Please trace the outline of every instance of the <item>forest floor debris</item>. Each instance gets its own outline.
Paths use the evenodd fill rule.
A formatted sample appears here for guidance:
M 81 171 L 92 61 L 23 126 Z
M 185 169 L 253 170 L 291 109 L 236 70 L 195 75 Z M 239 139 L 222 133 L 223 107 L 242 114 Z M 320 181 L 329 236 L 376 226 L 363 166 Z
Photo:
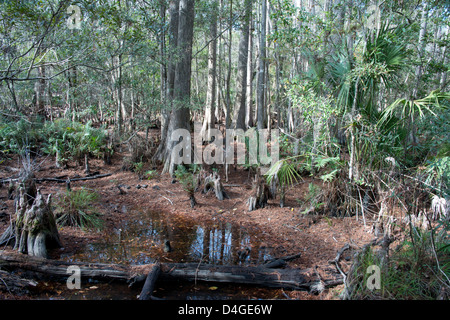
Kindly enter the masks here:
M 252 233 L 259 235 L 263 246 L 270 247 L 276 256 L 287 256 L 301 253 L 300 257 L 287 262 L 287 267 L 304 269 L 326 264 L 335 258 L 337 251 L 347 243 L 361 246 L 375 237 L 360 219 L 358 222 L 355 217 L 335 217 L 311 214 L 305 215 L 301 213 L 299 201 L 307 197 L 309 183 L 313 183 L 320 187 L 322 182 L 311 177 L 305 177 L 303 182 L 289 189 L 286 195 L 285 206 L 280 209 L 278 199 L 270 199 L 266 207 L 249 212 L 246 202 L 252 191 L 251 184 L 252 176 L 242 168 L 230 169 L 229 180 L 223 184 L 230 199 L 219 200 L 213 193 L 203 194 L 197 191 L 196 196 L 197 205 L 193 208 L 189 207 L 189 200 L 180 183 L 172 183 L 173 179 L 168 174 L 160 175 L 149 180 L 140 180 L 135 172 L 121 170 L 122 161 L 126 154 L 117 152 L 113 156 L 111 165 L 105 166 L 102 160 L 90 160 L 91 170 L 112 174 L 99 179 L 72 181 L 72 189 L 84 187 L 95 191 L 101 196 L 97 206 L 104 221 L 104 228 L 112 229 L 127 218 L 128 213 L 133 210 L 150 210 L 163 212 L 173 217 L 179 216 L 207 224 L 224 221 L 250 229 Z M 94 242 L 103 236 L 102 231 L 90 231 L 72 227 L 60 227 L 59 231 L 63 248 L 54 253 L 59 256 L 69 256 L 81 250 L 90 243 Z M 44 177 L 57 177 L 64 175 L 69 177 L 82 176 L 84 168 L 74 163 L 70 164 L 68 169 L 55 168 L 53 159 L 39 159 L 40 167 L 36 174 L 37 179 Z M 3 185 L 0 189 L 1 210 L 0 215 L 0 235 L 9 226 L 11 217 L 14 212 L 14 200 L 9 200 L 7 186 Z M 298 291 L 284 291 L 279 297 L 288 296 L 294 299 L 337 299 L 336 292 L 343 289 L 338 287 L 313 295 Z M 66 190 L 66 185 L 49 180 L 39 182 L 38 187 L 44 195 L 61 193 Z M 0 168 L 0 178 L 7 178 L 11 173 L 1 168 L 16 167 L 17 158 L 5 161 Z M 124 192 L 119 192 L 118 185 L 125 185 L 130 186 L 148 184 L 148 188 L 129 188 Z M 163 253 L 166 257 L 170 260 L 170 253 Z

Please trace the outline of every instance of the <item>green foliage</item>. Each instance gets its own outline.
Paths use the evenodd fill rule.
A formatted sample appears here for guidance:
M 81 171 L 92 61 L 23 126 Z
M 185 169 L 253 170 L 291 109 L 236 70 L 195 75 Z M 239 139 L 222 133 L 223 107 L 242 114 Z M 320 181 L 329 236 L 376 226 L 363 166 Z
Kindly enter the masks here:
M 181 165 L 178 165 L 176 170 L 174 172 L 176 179 L 180 182 L 183 187 L 183 188 L 190 196 L 194 194 L 196 186 L 196 182 L 194 178 L 194 174 Z
M 58 224 L 62 226 L 75 226 L 84 230 L 87 229 L 101 229 L 103 223 L 99 212 L 95 209 L 95 205 L 99 198 L 99 193 L 83 188 L 81 189 L 73 190 L 69 190 L 62 194 L 56 197 L 56 201 L 54 203 L 54 211 Z
M 293 159 L 286 158 L 278 161 L 269 169 L 265 175 L 267 180 L 267 184 L 271 184 L 272 180 L 275 179 L 280 186 L 286 186 L 293 185 L 298 180 L 296 179 L 300 177 L 297 171 L 294 163 L 289 160 Z
M 387 108 L 383 112 L 383 114 L 380 120 L 380 124 L 386 122 L 398 109 L 400 114 L 400 118 L 404 121 L 411 119 L 419 118 L 423 118 L 426 112 L 436 117 L 438 112 L 442 112 L 449 107 L 441 102 L 450 100 L 450 93 L 434 90 L 425 97 L 420 99 L 412 100 L 404 98 L 398 99 Z
M 144 171 L 144 163 L 141 161 L 133 164 L 133 169 L 136 174 L 137 172 L 138 177 L 141 179 L 143 177 Z
M 449 235 L 450 221 L 443 219 L 438 222 L 437 226 L 430 230 L 414 229 L 412 240 L 404 240 L 391 255 L 389 261 L 382 266 L 380 256 L 371 248 L 361 254 L 359 267 L 355 269 L 355 288 L 352 299 L 364 299 L 435 300 L 438 296 L 444 283 L 448 283 L 450 276 L 450 240 Z M 380 266 L 381 289 L 369 290 L 366 284 L 371 273 L 367 273 L 367 268 L 372 265 Z
M 16 122 L 7 121 L 6 119 L 1 121 L 0 126 L 0 151 L 6 154 L 11 153 L 15 154 L 20 153 L 25 149 L 32 150 L 36 150 L 44 140 L 44 138 L 41 133 L 43 129 L 43 124 L 39 122 L 32 122 L 22 118 Z
M 156 170 L 146 170 L 144 174 L 144 178 L 148 180 L 151 180 L 157 177 L 158 175 L 158 171 Z
M 93 128 L 90 122 L 83 124 L 62 119 L 45 122 L 33 122 L 23 119 L 16 122 L 4 122 L 0 123 L 0 151 L 5 154 L 10 153 L 20 153 L 25 149 L 33 151 L 36 155 L 41 153 L 53 155 L 57 156 L 57 162 L 63 164 L 72 159 L 80 159 L 86 154 L 97 157 L 101 156 L 106 152 L 111 152 L 106 143 L 107 131 L 102 128 Z
M 312 183 L 308 183 L 308 192 L 304 199 L 297 199 L 297 200 L 302 207 L 305 208 L 301 213 L 302 214 L 307 214 L 311 212 L 315 212 L 321 208 L 324 204 L 323 199 L 323 194 L 321 189 L 316 185 Z
M 325 153 L 329 152 L 329 149 L 335 147 L 331 140 L 330 133 L 332 125 L 336 117 L 342 114 L 331 98 L 318 94 L 321 89 L 316 83 L 309 79 L 303 80 L 297 78 L 289 81 L 289 87 L 287 95 L 295 108 L 299 110 L 302 120 L 302 124 L 300 133 L 303 138 L 304 144 L 310 145 L 307 148 L 316 149 L 315 153 L 319 150 Z
M 427 175 L 425 181 L 426 185 L 435 186 L 434 190 L 429 190 L 434 193 L 436 191 L 440 194 L 449 197 L 450 195 L 450 156 L 445 156 L 443 157 L 437 157 L 433 160 L 429 161 L 425 167 L 425 172 Z
M 318 169 L 326 168 L 327 170 L 319 178 L 325 182 L 331 182 L 337 175 L 340 171 L 343 166 L 343 163 L 341 162 L 339 157 L 317 157 L 315 166 Z

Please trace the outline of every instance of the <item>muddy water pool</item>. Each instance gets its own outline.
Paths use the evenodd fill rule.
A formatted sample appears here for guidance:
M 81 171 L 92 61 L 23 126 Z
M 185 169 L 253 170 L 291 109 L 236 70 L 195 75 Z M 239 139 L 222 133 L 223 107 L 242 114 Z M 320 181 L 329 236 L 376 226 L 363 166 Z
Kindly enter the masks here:
M 132 212 L 128 211 L 124 220 L 109 228 L 103 230 L 98 240 L 88 244 L 85 248 L 73 254 L 60 257 L 67 261 L 75 261 L 126 264 L 138 265 L 151 263 L 157 260 L 163 262 L 194 262 L 210 264 L 244 265 L 253 263 L 260 264 L 273 257 L 273 249 L 264 245 L 264 236 L 257 232 L 225 221 L 213 220 L 206 222 L 201 222 L 186 218 L 157 212 L 136 211 Z M 224 284 L 196 283 L 163 283 L 156 286 L 154 296 L 166 299 L 206 300 L 211 299 L 269 299 L 284 298 L 280 290 Z M 80 290 L 69 290 L 64 284 L 47 282 L 36 289 L 40 292 L 39 297 L 43 299 L 108 300 L 126 299 L 131 300 L 135 299 L 140 292 L 140 288 L 129 288 L 127 284 L 114 282 L 106 284 L 97 282 L 84 283 Z
M 129 212 L 125 220 L 111 228 L 103 231 L 101 238 L 97 241 L 89 244 L 80 252 L 63 258 L 70 261 L 83 261 L 126 264 L 144 264 L 151 263 L 156 260 L 170 262 L 197 262 L 215 264 L 234 264 L 263 263 L 273 257 L 272 249 L 264 245 L 263 237 L 256 232 L 227 222 L 213 220 L 202 223 L 191 219 L 155 212 Z

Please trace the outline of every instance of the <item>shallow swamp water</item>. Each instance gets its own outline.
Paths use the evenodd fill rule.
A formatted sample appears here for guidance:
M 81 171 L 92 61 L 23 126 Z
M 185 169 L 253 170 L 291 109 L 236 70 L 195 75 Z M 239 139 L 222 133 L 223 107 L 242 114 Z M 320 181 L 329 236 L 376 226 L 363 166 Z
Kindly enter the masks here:
M 127 212 L 126 208 L 121 209 L 127 215 L 125 219 L 108 228 L 103 229 L 98 240 L 88 244 L 82 249 L 75 253 L 61 255 L 61 259 L 68 261 L 125 264 L 138 265 L 152 263 L 156 261 L 167 262 L 194 262 L 210 264 L 242 265 L 259 264 L 273 258 L 273 249 L 265 246 L 264 235 L 231 223 L 214 219 L 207 222 L 200 222 L 177 215 L 175 216 L 153 211 L 139 211 Z M 184 283 L 168 283 L 164 282 L 156 285 L 154 296 L 165 299 L 205 300 L 210 299 L 284 299 L 280 290 L 225 284 L 182 282 Z M 118 282 L 103 283 L 90 281 L 82 283 L 81 289 L 69 290 L 64 283 L 56 283 L 50 281 L 40 283 L 36 290 L 37 298 L 45 299 L 118 300 L 133 300 L 137 298 L 141 288 L 129 288 L 127 284 Z

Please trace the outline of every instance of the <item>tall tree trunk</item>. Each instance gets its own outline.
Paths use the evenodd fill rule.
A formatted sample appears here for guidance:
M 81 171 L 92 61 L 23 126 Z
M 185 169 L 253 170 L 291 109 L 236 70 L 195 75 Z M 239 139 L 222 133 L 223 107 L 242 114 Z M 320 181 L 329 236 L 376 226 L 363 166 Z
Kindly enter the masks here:
M 428 13 L 428 8 L 427 1 L 423 1 L 422 8 L 422 17 L 420 29 L 418 42 L 419 56 L 419 63 L 416 68 L 415 72 L 415 76 L 416 84 L 413 88 L 412 95 L 411 99 L 417 99 L 418 91 L 420 84 L 423 72 L 423 66 L 425 47 L 426 44 L 425 37 L 427 31 Z
M 160 77 L 161 75 L 160 84 L 160 90 L 161 110 L 160 108 L 161 116 L 161 137 L 166 134 L 168 118 L 169 118 L 169 112 L 166 105 L 167 101 L 168 89 L 167 71 L 168 67 L 165 62 L 160 64 Z M 160 54 L 162 61 L 167 61 L 166 48 L 166 34 L 164 28 L 166 21 L 166 0 L 160 0 L 160 12 L 161 26 L 161 30 L 163 30 L 160 34 Z
M 163 121 L 161 121 L 161 141 L 154 156 L 154 160 L 162 161 L 168 158 L 167 150 L 167 144 L 168 132 L 170 121 L 170 114 L 172 109 L 174 94 L 174 87 L 177 52 L 179 13 L 179 0 L 171 0 L 169 3 L 169 20 L 170 18 L 168 34 L 169 37 L 167 58 L 167 83 L 166 104 L 162 112 Z
M 439 87 L 441 91 L 445 91 L 445 88 L 447 80 L 447 75 L 448 71 L 446 70 L 445 70 L 441 72 L 440 79 Z M 442 63 L 445 67 L 447 65 L 448 61 L 448 45 L 445 45 L 442 50 L 443 53 L 442 58 Z M 445 35 L 445 43 L 448 43 L 448 38 L 449 30 L 447 27 Z
M 247 72 L 247 94 L 246 113 L 246 117 L 245 121 L 247 127 L 253 127 L 253 69 L 254 71 L 253 64 L 253 25 L 252 12 L 250 12 L 249 35 L 248 55 Z
M 40 66 L 39 68 L 38 66 L 38 77 L 41 78 L 37 80 L 35 84 L 35 116 L 37 117 L 41 117 L 45 118 L 45 105 L 44 101 L 45 97 L 45 87 L 46 83 L 45 80 L 46 70 L 44 66 Z
M 191 72 L 192 48 L 194 20 L 195 15 L 194 10 L 195 0 L 180 0 L 179 7 L 178 32 L 177 45 L 177 53 L 179 53 L 179 58 L 177 59 L 175 73 L 173 99 L 173 104 L 168 131 L 168 140 L 166 142 L 166 153 L 167 157 L 165 160 L 164 171 L 173 174 L 174 168 L 174 159 L 172 157 L 172 150 L 176 143 L 170 140 L 173 131 L 177 129 L 186 129 L 190 131 L 190 106 Z
M 228 70 L 226 84 L 227 89 L 226 94 L 226 117 L 225 124 L 226 128 L 229 128 L 231 119 L 230 115 L 231 109 L 231 83 L 232 61 L 232 36 L 233 12 L 232 10 L 233 6 L 233 2 L 234 1 L 230 0 L 229 23 L 229 32 L 228 59 Z
M 251 8 L 251 0 L 245 0 L 244 4 L 245 8 L 245 14 L 243 18 L 242 25 L 242 32 L 239 47 L 238 72 L 237 79 L 237 91 L 235 105 L 234 109 L 233 126 L 236 129 L 245 129 L 246 100 L 247 78 L 248 55 L 249 39 L 249 27 Z
M 416 67 L 415 74 L 415 79 L 416 83 L 412 90 L 411 99 L 414 100 L 418 98 L 419 93 L 419 89 L 422 77 L 424 68 L 424 56 L 426 43 L 425 38 L 427 30 L 428 14 L 429 9 L 428 6 L 427 1 L 423 1 L 422 6 L 422 17 L 420 29 L 418 42 L 419 56 L 419 63 Z M 416 127 L 414 121 L 414 116 L 411 112 L 409 121 L 410 123 L 410 130 L 408 138 L 409 142 L 417 143 L 416 131 Z
M 215 113 L 216 91 L 217 47 L 217 12 L 218 8 L 217 4 L 217 0 L 215 0 L 213 3 L 210 26 L 210 42 L 208 46 L 208 79 L 206 101 L 205 111 L 203 124 L 201 134 L 204 141 L 209 141 L 210 137 L 209 130 L 215 127 Z
M 264 120 L 265 98 L 264 100 L 265 92 L 265 70 L 266 48 L 266 18 L 267 4 L 267 0 L 262 0 L 261 12 L 260 41 L 259 47 L 260 53 L 259 59 L 258 74 L 257 99 L 257 129 L 264 129 Z

